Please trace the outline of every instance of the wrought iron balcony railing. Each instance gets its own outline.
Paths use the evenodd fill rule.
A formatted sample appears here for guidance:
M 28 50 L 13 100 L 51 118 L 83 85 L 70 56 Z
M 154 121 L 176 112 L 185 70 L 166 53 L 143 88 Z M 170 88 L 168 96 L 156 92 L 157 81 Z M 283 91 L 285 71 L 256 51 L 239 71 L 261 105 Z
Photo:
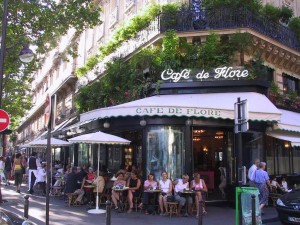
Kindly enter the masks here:
M 173 29 L 177 31 L 190 32 L 192 31 L 229 29 L 244 28 L 248 28 L 252 29 L 277 41 L 283 44 L 296 50 L 300 51 L 300 43 L 295 33 L 288 28 L 278 23 L 273 22 L 266 17 L 260 14 L 251 11 L 245 8 L 234 9 L 223 8 L 219 9 L 215 9 L 203 11 L 180 11 L 176 13 L 169 14 L 165 13 L 159 15 L 160 28 L 160 32 L 165 32 L 166 30 Z

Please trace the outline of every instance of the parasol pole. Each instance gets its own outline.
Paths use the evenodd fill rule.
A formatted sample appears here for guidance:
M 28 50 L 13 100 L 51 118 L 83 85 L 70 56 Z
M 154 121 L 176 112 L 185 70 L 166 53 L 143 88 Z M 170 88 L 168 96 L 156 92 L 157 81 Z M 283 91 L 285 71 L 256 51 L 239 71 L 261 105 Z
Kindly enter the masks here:
M 94 209 L 89 210 L 88 213 L 95 214 L 99 214 L 106 213 L 106 210 L 99 209 L 99 195 L 98 197 L 99 191 L 99 185 L 98 185 L 99 183 L 97 179 L 97 187 L 96 203 L 96 208 Z M 98 145 L 98 155 L 97 170 L 97 178 L 98 180 L 99 178 L 99 170 L 100 154 L 100 142 Z

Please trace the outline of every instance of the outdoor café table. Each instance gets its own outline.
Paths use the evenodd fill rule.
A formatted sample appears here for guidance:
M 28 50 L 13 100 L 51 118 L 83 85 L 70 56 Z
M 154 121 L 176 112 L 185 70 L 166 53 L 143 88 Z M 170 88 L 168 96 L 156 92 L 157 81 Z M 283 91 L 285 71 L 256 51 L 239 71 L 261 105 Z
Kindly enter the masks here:
M 121 195 L 123 192 L 128 190 L 130 188 L 128 187 L 124 187 L 120 188 L 122 187 L 116 188 L 118 187 L 112 187 L 112 190 L 118 193 L 119 198 L 117 199 L 119 199 L 117 203 L 118 203 L 118 212 L 124 212 L 125 210 L 125 205 L 122 198 L 123 198 L 123 195 Z
M 188 202 L 187 198 L 190 197 L 192 197 L 195 193 L 194 191 L 190 190 L 185 190 L 182 192 L 180 192 L 180 195 L 186 199 L 185 210 L 185 215 L 183 216 L 188 216 Z
M 93 207 L 92 206 L 93 188 L 94 190 L 95 186 L 96 185 L 84 185 L 83 188 L 84 186 L 84 191 L 85 191 L 88 201 L 89 208 Z
M 158 209 L 158 198 L 159 194 L 163 191 L 160 189 L 149 189 L 147 192 L 153 195 L 154 207 L 154 211 L 153 209 L 152 215 L 156 215 L 158 212 L 157 213 Z

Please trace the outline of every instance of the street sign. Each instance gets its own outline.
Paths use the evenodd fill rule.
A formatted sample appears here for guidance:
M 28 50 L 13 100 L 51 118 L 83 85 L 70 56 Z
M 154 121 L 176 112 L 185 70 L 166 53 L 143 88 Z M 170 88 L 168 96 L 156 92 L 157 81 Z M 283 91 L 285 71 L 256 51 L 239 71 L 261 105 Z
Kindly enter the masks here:
M 244 132 L 248 131 L 249 127 L 248 118 L 249 118 L 248 111 L 248 105 L 247 100 L 242 100 L 241 102 L 238 98 L 238 102 L 234 104 L 235 129 L 235 133 Z
M 0 110 L 0 132 L 5 131 L 3 130 L 7 129 L 8 126 L 10 122 L 10 118 L 7 112 L 1 109 Z

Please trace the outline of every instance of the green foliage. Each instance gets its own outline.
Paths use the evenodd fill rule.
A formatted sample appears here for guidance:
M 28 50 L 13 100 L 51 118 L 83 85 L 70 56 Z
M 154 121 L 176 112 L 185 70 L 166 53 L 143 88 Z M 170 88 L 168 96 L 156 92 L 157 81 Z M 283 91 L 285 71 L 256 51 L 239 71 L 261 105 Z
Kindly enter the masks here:
M 156 4 L 152 5 L 139 15 L 137 15 L 134 17 L 126 24 L 117 29 L 112 38 L 109 42 L 99 48 L 99 57 L 97 57 L 97 61 L 93 61 L 93 63 L 83 66 L 86 68 L 79 68 L 76 72 L 77 76 L 81 76 L 85 75 L 88 71 L 92 70 L 96 64 L 100 62 L 105 56 L 107 56 L 113 52 L 119 47 L 121 46 L 123 42 L 130 39 L 136 37 L 137 33 L 150 24 L 160 12 L 167 12 L 173 15 L 177 12 L 180 6 L 174 3 L 172 4 L 168 4 L 161 6 Z M 94 58 L 94 56 L 91 57 Z
M 88 111 L 97 108 L 110 106 L 138 99 L 145 96 L 147 90 L 151 84 L 156 83 L 156 88 L 155 92 L 159 94 L 159 89 L 161 81 L 160 73 L 167 68 L 172 68 L 175 72 L 185 68 L 196 69 L 203 68 L 209 70 L 215 67 L 227 65 L 231 63 L 232 57 L 237 50 L 229 40 L 220 42 L 216 34 L 211 34 L 206 38 L 206 42 L 202 44 L 194 43 L 187 43 L 186 39 L 178 38 L 174 29 L 166 32 L 163 39 L 162 48 L 147 48 L 142 50 L 127 61 L 124 62 L 123 59 L 116 59 L 112 62 L 107 64 L 107 68 L 106 75 L 94 83 L 81 89 L 75 101 L 80 112 Z M 143 72 L 147 69 L 148 73 L 144 76 Z
M 249 72 L 249 79 L 256 79 L 263 80 L 267 80 L 267 76 L 269 73 L 270 69 L 263 64 L 263 60 L 261 56 L 261 54 L 256 54 L 253 60 L 251 60 L 246 66 L 245 64 L 245 68 L 247 68 Z M 275 82 L 274 84 L 276 85 Z M 274 89 L 275 91 L 275 88 Z
M 291 30 L 295 32 L 297 36 L 299 41 L 300 41 L 300 17 L 295 17 L 291 19 L 288 25 Z
M 31 100 L 29 94 L 31 90 L 32 74 L 39 68 L 40 63 L 44 62 L 44 58 L 40 58 L 56 46 L 61 36 L 65 34 L 73 26 L 76 30 L 76 35 L 85 29 L 100 24 L 100 8 L 95 6 L 90 0 L 72 0 L 58 1 L 54 0 L 40 1 L 30 1 L 10 0 L 8 3 L 8 21 L 7 28 L 6 45 L 9 50 L 6 51 L 4 66 L 3 87 L 3 95 L 2 108 L 6 110 L 11 116 L 11 124 L 10 129 L 15 129 L 26 111 L 31 108 Z M 39 54 L 39 58 L 30 63 L 25 65 L 20 62 L 18 55 L 23 46 L 29 44 L 37 47 L 35 52 Z M 77 47 L 75 39 L 71 43 L 61 55 L 61 59 L 66 60 L 68 54 L 77 55 Z M 3 15 L 2 8 L 0 6 L 0 15 Z
M 275 5 L 270 4 L 266 4 L 263 10 L 264 15 L 268 17 L 268 18 L 274 22 L 278 22 L 280 18 L 281 12 L 280 8 L 273 6 Z
M 282 22 L 288 24 L 290 20 L 293 16 L 294 15 L 293 11 L 288 7 L 284 6 L 281 8 L 280 17 Z
M 235 8 L 246 7 L 254 11 L 258 11 L 262 8 L 262 4 L 260 0 L 204 0 L 203 3 L 206 8 L 210 9 L 226 7 Z

